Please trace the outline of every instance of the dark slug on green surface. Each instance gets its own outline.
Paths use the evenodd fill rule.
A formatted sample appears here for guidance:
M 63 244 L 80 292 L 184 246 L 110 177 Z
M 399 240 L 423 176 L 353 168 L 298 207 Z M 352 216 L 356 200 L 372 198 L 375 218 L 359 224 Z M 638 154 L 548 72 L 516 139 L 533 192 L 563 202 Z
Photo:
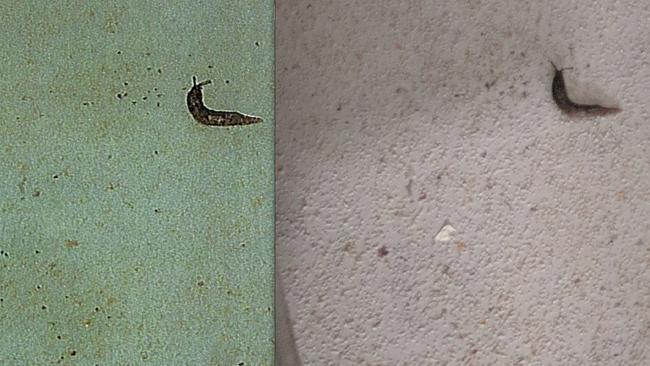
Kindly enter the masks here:
M 552 65 L 555 71 L 552 83 L 552 96 L 558 108 L 568 115 L 573 116 L 598 116 L 618 113 L 622 109 L 615 107 L 607 107 L 596 105 L 579 104 L 572 101 L 568 95 L 563 75 L 563 69 L 559 69 L 551 62 Z
M 187 95 L 187 105 L 190 112 L 196 121 L 202 124 L 212 126 L 231 126 L 248 125 L 263 122 L 261 118 L 240 113 L 233 111 L 218 111 L 212 110 L 206 107 L 203 102 L 202 87 L 211 83 L 211 79 L 198 83 L 195 75 L 193 78 L 193 85 Z

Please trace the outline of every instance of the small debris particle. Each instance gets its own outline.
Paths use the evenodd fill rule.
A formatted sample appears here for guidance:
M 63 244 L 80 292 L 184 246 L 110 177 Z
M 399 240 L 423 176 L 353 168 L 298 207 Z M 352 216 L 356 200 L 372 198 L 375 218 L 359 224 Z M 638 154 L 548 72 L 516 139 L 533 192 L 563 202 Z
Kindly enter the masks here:
M 198 281 L 197 285 L 200 287 L 204 286 L 205 284 L 205 282 L 201 280 L 202 281 Z
M 427 197 L 427 193 L 423 191 L 421 192 L 420 193 L 418 197 L 418 201 L 419 200 L 421 201 L 426 199 Z
M 68 248 L 75 248 L 79 246 L 79 245 L 78 241 L 74 240 L 66 240 L 65 245 Z
M 47 308 L 47 306 L 46 305 L 42 305 L 41 308 L 42 310 L 46 310 Z
M 124 86 L 128 86 L 129 85 L 128 82 L 124 82 L 124 84 L 123 82 Z
M 121 93 L 119 93 L 115 96 L 119 99 L 123 99 L 121 98 L 123 97 Z
M 260 45 L 259 42 L 255 42 L 255 46 L 259 46 Z
M 148 72 L 149 71 L 153 69 L 151 67 L 147 67 Z
M 121 51 L 117 51 L 117 54 L 120 55 L 121 55 Z
M 160 74 L 162 74 L 162 70 L 159 68 L 158 67 L 157 72 Z
M 436 236 L 435 237 L 435 241 L 442 242 L 447 242 L 451 240 L 453 235 L 457 232 L 455 228 L 449 224 L 445 224 L 440 230 Z
M 158 102 L 156 103 L 157 107 L 160 107 L 160 102 Z
M 85 106 L 89 106 L 91 104 L 88 102 L 83 102 L 82 104 Z
M 136 101 L 132 101 L 132 104 L 135 105 L 138 103 Z
M 231 82 L 229 80 L 225 80 L 225 83 L 228 84 Z
M 384 257 L 389 254 L 389 252 L 385 246 L 381 246 L 377 251 L 377 255 L 380 257 Z
M 465 250 L 465 243 L 461 241 L 457 241 L 459 242 L 456 242 L 456 246 L 458 251 L 461 252 Z
M 211 65 L 206 66 L 209 68 L 207 69 L 211 69 L 214 67 Z
M 147 100 L 147 96 L 143 96 L 142 98 L 143 100 Z
M 70 353 L 71 356 L 74 356 L 78 353 L 74 350 L 72 350 Z
M 41 193 L 40 191 L 35 191 L 32 193 L 32 197 L 39 197 Z
M 92 321 L 90 319 L 87 319 L 83 320 L 83 323 L 84 327 L 89 327 L 91 325 Z

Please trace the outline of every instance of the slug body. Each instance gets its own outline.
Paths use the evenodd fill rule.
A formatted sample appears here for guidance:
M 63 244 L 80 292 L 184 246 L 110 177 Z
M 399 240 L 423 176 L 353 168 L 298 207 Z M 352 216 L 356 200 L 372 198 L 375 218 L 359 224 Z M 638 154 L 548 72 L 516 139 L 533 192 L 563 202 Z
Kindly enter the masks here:
M 210 79 L 197 84 L 196 77 L 193 77 L 193 85 L 187 95 L 187 104 L 189 111 L 196 121 L 202 124 L 212 126 L 231 126 L 248 125 L 262 122 L 263 120 L 258 117 L 243 114 L 233 111 L 218 111 L 212 110 L 206 107 L 203 102 L 202 88 L 203 86 L 211 83 Z
M 598 105 L 579 104 L 572 101 L 568 95 L 563 75 L 563 69 L 558 69 L 552 62 L 555 72 L 552 84 L 552 96 L 559 109 L 565 113 L 572 116 L 596 116 L 612 114 L 620 112 L 621 108 L 605 107 Z

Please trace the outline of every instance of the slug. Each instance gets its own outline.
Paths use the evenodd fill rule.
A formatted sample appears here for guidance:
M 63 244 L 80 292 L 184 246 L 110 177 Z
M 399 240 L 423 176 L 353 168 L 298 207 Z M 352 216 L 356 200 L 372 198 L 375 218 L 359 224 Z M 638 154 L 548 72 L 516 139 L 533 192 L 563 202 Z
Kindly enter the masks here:
M 572 101 L 568 95 L 563 75 L 563 69 L 559 69 L 551 62 L 552 65 L 555 71 L 552 83 L 552 95 L 555 102 L 559 109 L 568 115 L 573 116 L 598 116 L 618 113 L 622 109 L 615 107 L 607 107 L 596 105 L 579 104 Z
M 189 111 L 195 120 L 202 124 L 212 126 L 231 126 L 248 125 L 263 122 L 261 118 L 240 113 L 233 111 L 218 111 L 212 110 L 206 107 L 203 102 L 202 87 L 211 83 L 211 79 L 198 83 L 195 76 L 193 76 L 193 85 L 187 95 L 187 104 Z

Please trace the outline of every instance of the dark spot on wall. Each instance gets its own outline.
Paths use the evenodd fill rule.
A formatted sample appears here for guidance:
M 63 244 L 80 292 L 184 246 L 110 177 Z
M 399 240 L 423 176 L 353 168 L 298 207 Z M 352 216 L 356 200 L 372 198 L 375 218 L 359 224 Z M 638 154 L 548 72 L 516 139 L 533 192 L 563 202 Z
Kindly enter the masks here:
M 211 65 L 206 66 L 209 68 L 207 69 L 211 69 L 214 67 Z
M 225 83 L 228 84 L 231 82 L 229 80 L 225 80 Z
M 41 308 L 43 310 L 47 310 L 47 306 L 46 305 L 42 305 Z
M 197 284 L 200 288 L 201 287 L 205 285 L 205 282 L 202 280 L 201 280 L 197 282 Z
M 78 353 L 74 350 L 72 350 L 70 353 L 71 356 L 74 356 Z
M 389 254 L 389 252 L 385 246 L 381 246 L 377 251 L 377 255 L 380 257 L 384 257 Z
M 259 46 L 261 44 L 259 42 L 255 42 L 255 46 Z

